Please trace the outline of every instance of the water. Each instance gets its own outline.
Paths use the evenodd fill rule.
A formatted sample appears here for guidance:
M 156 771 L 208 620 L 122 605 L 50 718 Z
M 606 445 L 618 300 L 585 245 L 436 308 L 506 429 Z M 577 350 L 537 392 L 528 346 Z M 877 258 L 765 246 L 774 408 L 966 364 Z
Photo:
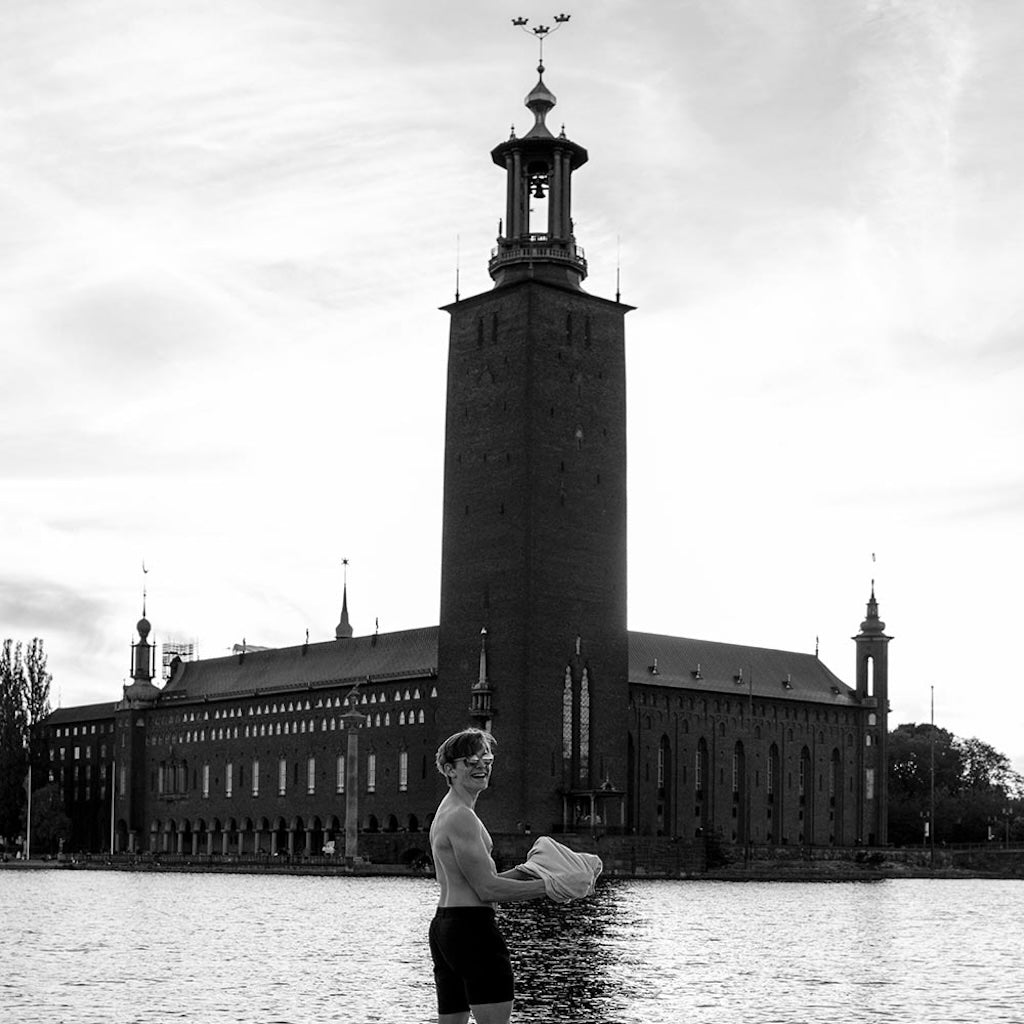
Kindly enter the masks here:
M 532 1024 L 738 1024 L 753 1024 L 1011 1022 L 1024 1021 L 1024 883 L 1016 881 L 897 880 L 874 883 L 723 883 L 611 880 L 591 900 L 562 907 L 545 901 L 506 907 L 499 913 L 517 969 L 517 1009 L 512 1020 Z M 437 893 L 431 880 L 0 870 L 0 1023 L 9 1024 L 165 1024 L 170 1021 L 267 1024 L 425 1022 L 436 1020 L 426 932 Z

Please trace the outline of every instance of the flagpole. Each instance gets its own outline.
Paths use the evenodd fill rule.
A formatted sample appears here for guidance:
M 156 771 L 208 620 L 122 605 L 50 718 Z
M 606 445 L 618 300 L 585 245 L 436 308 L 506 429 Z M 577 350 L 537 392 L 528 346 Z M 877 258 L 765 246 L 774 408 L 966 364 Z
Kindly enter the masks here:
M 31 847 L 31 826 L 32 804 L 32 778 L 31 751 L 30 754 L 27 781 L 28 800 L 27 805 L 26 832 L 25 855 L 26 860 L 30 859 Z
M 115 825 L 114 827 L 115 809 L 115 787 L 116 785 L 115 760 L 111 760 L 111 767 L 110 787 L 111 791 L 110 814 L 110 852 L 112 857 L 115 852 L 114 845 Z
M 930 856 L 930 867 L 934 870 L 935 856 L 935 735 L 934 712 L 934 685 L 931 685 L 931 718 L 930 741 L 930 798 L 929 821 Z

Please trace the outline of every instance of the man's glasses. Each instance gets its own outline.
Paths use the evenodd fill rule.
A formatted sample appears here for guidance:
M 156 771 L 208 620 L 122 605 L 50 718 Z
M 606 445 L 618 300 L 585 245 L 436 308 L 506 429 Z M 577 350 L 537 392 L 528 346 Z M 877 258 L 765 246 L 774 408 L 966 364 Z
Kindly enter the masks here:
M 494 755 L 472 755 L 474 756 L 458 758 L 456 760 L 464 762 L 468 768 L 476 768 L 482 764 L 490 768 L 494 761 Z

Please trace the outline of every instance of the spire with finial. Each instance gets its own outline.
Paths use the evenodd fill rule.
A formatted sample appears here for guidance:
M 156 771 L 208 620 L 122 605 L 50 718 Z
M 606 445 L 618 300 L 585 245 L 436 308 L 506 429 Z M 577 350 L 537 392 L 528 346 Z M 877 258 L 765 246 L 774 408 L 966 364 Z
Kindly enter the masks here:
M 478 679 L 474 689 L 480 690 L 488 688 L 486 640 L 487 632 L 486 627 L 481 629 L 481 645 L 480 649 Z
M 494 715 L 493 698 L 493 690 L 488 679 L 487 640 L 487 630 L 484 626 L 480 632 L 480 648 L 478 678 L 471 691 L 470 717 L 477 722 L 478 726 L 486 731 L 490 731 L 490 724 Z
M 554 17 L 555 27 L 541 25 L 528 29 L 526 18 L 514 18 L 512 24 L 535 37 L 539 45 L 538 81 L 524 100 L 534 117 L 534 123 L 522 138 L 517 138 L 514 129 L 510 138 L 492 150 L 492 160 L 507 172 L 506 215 L 488 269 L 497 287 L 525 279 L 538 279 L 578 289 L 587 272 L 586 258 L 576 245 L 571 210 L 571 175 L 589 159 L 586 150 L 566 137 L 564 127 L 556 139 L 546 124 L 546 117 L 557 101 L 544 80 L 543 44 L 546 38 L 571 20 L 566 13 Z
M 862 634 L 884 634 L 885 624 L 879 617 L 878 608 L 878 603 L 875 596 L 875 580 L 872 578 L 870 596 L 866 610 L 866 616 L 864 620 L 861 624 L 861 630 Z
M 338 640 L 353 638 L 353 629 L 349 621 L 349 617 L 347 605 L 347 566 L 350 561 L 346 558 L 342 558 L 343 572 L 343 601 L 340 620 L 336 628 L 335 635 Z

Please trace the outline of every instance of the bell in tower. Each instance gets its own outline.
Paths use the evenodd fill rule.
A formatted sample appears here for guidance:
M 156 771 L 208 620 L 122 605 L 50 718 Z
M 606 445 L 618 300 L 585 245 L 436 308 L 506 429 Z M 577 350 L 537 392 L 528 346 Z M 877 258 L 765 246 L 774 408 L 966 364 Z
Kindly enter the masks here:
M 530 278 L 578 288 L 588 272 L 583 250 L 575 244 L 571 211 L 571 180 L 573 172 L 587 162 L 587 150 L 565 137 L 564 130 L 556 138 L 547 127 L 546 117 L 557 101 L 543 81 L 544 64 L 538 64 L 539 80 L 524 101 L 534 116 L 534 123 L 525 136 L 519 139 L 513 130 L 511 137 L 492 151 L 492 160 L 506 171 L 506 215 L 503 222 L 505 233 L 498 238 L 488 268 L 496 287 Z

